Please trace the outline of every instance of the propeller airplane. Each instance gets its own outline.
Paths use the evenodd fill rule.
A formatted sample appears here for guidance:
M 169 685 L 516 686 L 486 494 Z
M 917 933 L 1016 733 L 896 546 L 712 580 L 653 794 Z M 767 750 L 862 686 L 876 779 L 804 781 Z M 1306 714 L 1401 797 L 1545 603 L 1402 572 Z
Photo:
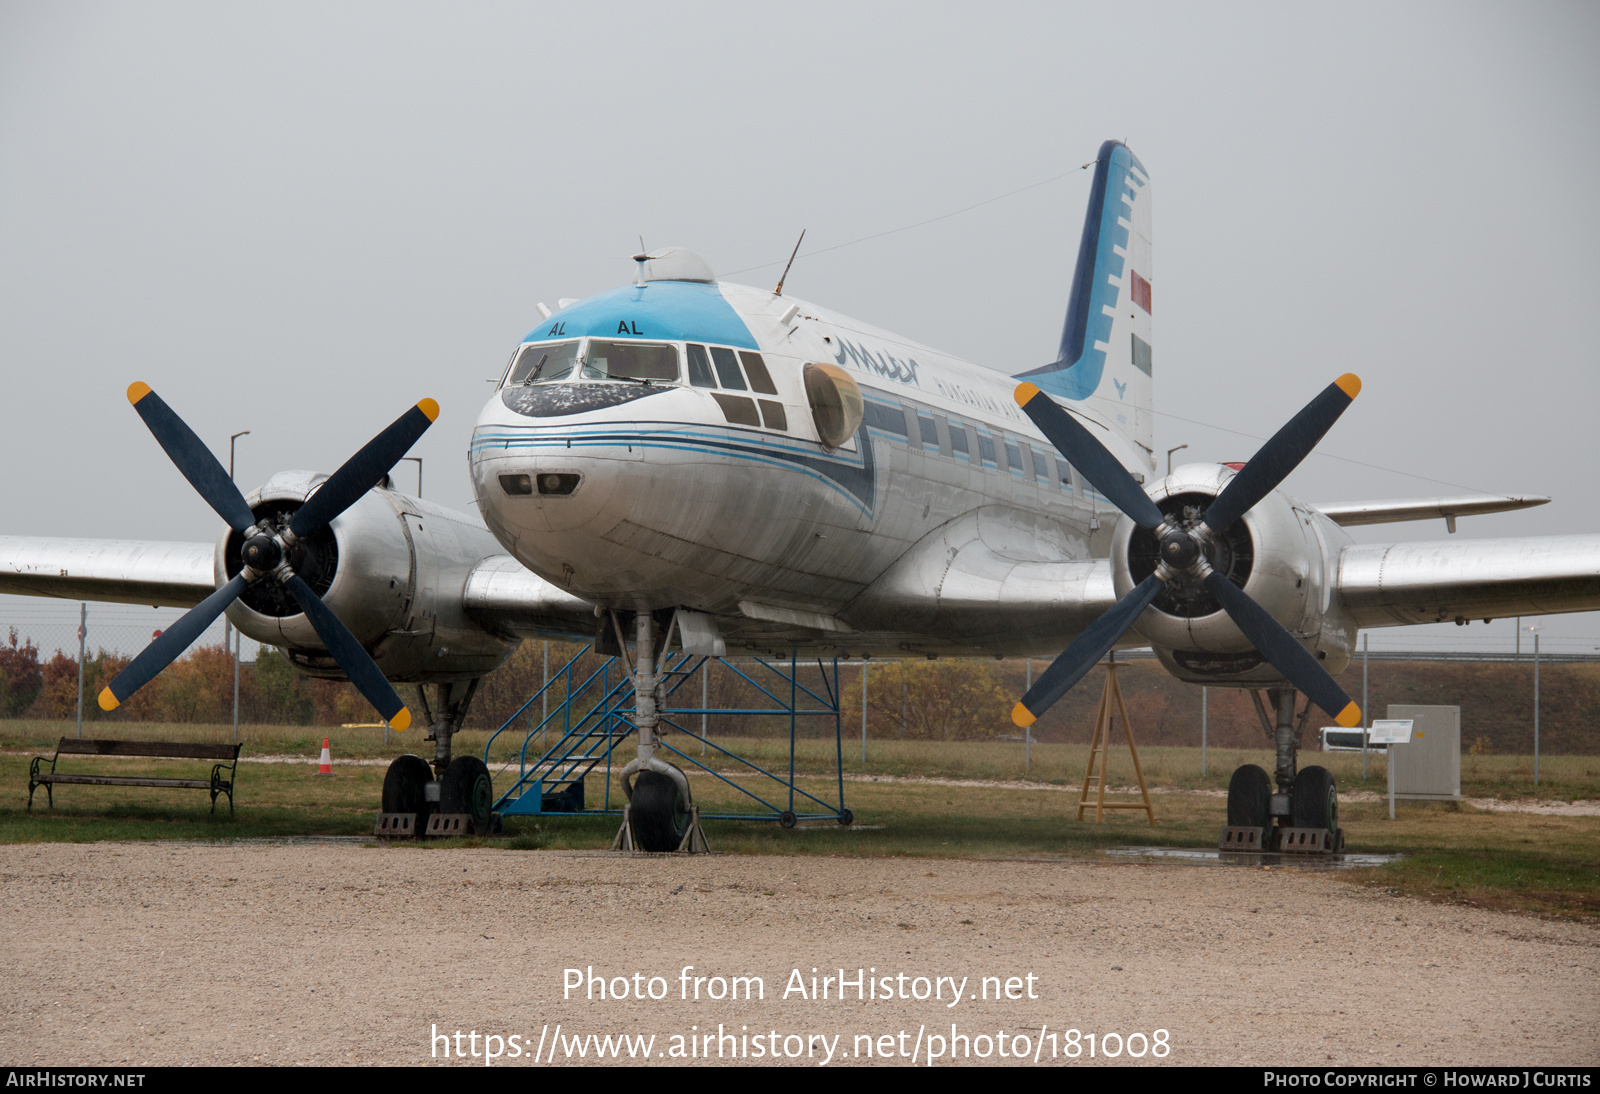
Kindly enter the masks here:
M 331 475 L 282 471 L 247 496 L 165 400 L 140 382 L 127 395 L 159 445 L 225 524 L 215 544 L 0 536 L 0 592 L 186 607 L 190 611 L 134 659 L 100 696 L 109 711 L 150 681 L 221 615 L 310 674 L 348 678 L 396 730 L 412 720 L 394 684 L 417 683 L 436 749 L 432 767 L 414 755 L 394 761 L 384 797 L 470 813 L 492 799 L 487 767 L 450 749 L 479 681 L 528 637 L 603 635 L 634 643 L 637 755 L 622 772 L 639 847 L 675 849 L 690 788 L 682 770 L 657 756 L 656 672 L 663 634 L 690 653 L 803 651 L 842 656 L 1054 656 L 1011 714 L 1027 727 L 1117 646 L 1150 645 L 1173 676 L 1214 687 L 1267 688 L 1275 712 L 1276 792 L 1261 767 L 1241 766 L 1229 787 L 1229 825 L 1336 828 L 1336 789 L 1324 768 L 1298 769 L 1297 693 L 1347 727 L 1362 714 L 1333 678 L 1348 664 L 1361 628 L 1600 609 L 1600 534 L 1357 546 L 1342 527 L 1509 511 L 1549 500 L 1494 495 L 1309 505 L 1280 488 L 1362 390 L 1352 373 L 1334 379 L 1242 465 L 1187 464 L 1158 479 L 1153 445 L 1151 196 L 1149 173 L 1122 142 L 1100 149 L 1057 360 L 1009 377 L 782 293 L 717 281 L 702 258 L 678 248 L 638 254 L 635 282 L 549 310 L 516 349 L 473 431 L 467 456 L 479 517 L 448 510 L 395 490 L 388 473 L 439 414 L 432 399 L 418 401 Z

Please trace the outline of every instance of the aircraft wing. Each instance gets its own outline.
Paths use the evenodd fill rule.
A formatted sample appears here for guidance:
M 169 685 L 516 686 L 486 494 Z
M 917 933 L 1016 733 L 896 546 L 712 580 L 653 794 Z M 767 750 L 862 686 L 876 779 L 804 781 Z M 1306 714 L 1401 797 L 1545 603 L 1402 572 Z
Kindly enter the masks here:
M 561 589 L 530 571 L 509 555 L 499 554 L 480 561 L 468 576 L 463 593 L 466 614 L 486 630 L 510 637 L 562 637 L 588 641 L 593 639 L 596 628 L 595 605 Z
M 1541 496 L 1462 495 L 1458 496 L 1319 504 L 1313 506 L 1335 523 L 1344 526 L 1370 525 L 1443 518 L 1453 534 L 1457 517 L 1510 511 L 1547 504 L 1551 499 Z
M 1600 610 L 1600 535 L 1586 535 L 1346 546 L 1341 553 L 1338 566 L 1338 597 L 1348 613 L 1360 628 Z
M 0 593 L 183 608 L 194 607 L 215 591 L 214 544 L 100 539 L 0 536 Z M 595 627 L 593 606 L 538 577 L 503 553 L 483 560 L 470 572 L 463 593 L 466 613 L 487 629 L 506 636 L 558 635 L 591 638 Z
M 216 590 L 213 568 L 214 543 L 202 543 L 10 536 L 0 536 L 0 593 L 188 608 L 195 606 Z
M 947 644 L 981 648 L 999 655 L 1063 648 L 1117 601 L 1110 560 L 1088 558 L 1088 544 L 1053 522 L 1020 511 L 986 506 L 957 518 L 918 542 L 839 615 L 860 632 L 917 636 L 918 640 L 904 649 L 938 648 Z M 1146 645 L 1139 639 L 1127 645 Z

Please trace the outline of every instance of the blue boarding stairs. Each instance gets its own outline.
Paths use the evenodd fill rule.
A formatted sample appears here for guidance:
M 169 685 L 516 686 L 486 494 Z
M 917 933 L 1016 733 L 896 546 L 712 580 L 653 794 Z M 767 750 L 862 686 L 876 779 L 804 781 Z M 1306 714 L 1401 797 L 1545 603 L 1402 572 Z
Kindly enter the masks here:
M 801 683 L 801 665 L 793 654 L 786 663 L 755 658 L 748 671 L 725 659 L 674 652 L 661 667 L 660 740 L 658 752 L 692 776 L 697 770 L 738 792 L 750 804 L 741 811 L 701 812 L 704 819 L 775 820 L 789 828 L 804 820 L 829 820 L 848 825 L 854 816 L 844 804 L 838 662 L 816 661 L 820 686 Z M 496 784 L 508 787 L 496 799 L 493 810 L 504 816 L 621 815 L 622 802 L 613 798 L 614 773 L 632 758 L 630 743 L 635 736 L 633 678 L 620 658 L 610 657 L 585 674 L 578 664 L 593 646 L 584 648 L 555 673 L 491 735 L 482 753 Z M 786 718 L 788 722 L 787 775 L 772 771 L 688 728 L 688 719 L 713 713 Z M 836 801 L 825 800 L 796 784 L 796 746 L 801 719 L 831 719 L 834 739 Z M 681 691 L 714 660 L 743 679 L 768 705 L 730 708 L 674 705 Z M 499 736 L 520 731 L 524 738 L 514 757 L 497 764 L 489 758 Z M 697 742 L 715 767 L 677 747 Z M 601 780 L 597 802 L 585 799 L 594 793 L 594 776 Z

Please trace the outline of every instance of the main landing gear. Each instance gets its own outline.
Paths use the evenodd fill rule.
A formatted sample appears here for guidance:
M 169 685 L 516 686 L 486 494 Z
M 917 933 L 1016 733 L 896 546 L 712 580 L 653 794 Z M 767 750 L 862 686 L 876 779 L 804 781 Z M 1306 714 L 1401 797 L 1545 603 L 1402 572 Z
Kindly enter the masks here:
M 1227 851 L 1335 854 L 1343 850 L 1344 834 L 1338 823 L 1337 790 L 1334 776 L 1323 766 L 1310 766 L 1297 772 L 1298 743 L 1313 705 L 1309 701 L 1297 720 L 1295 714 L 1297 692 L 1291 688 L 1272 688 L 1266 693 L 1276 715 L 1271 720 L 1258 692 L 1250 692 L 1263 725 L 1276 750 L 1275 793 L 1267 772 L 1255 765 L 1243 765 L 1233 773 L 1228 787 L 1227 820 L 1219 839 L 1219 850 Z
M 385 777 L 380 818 L 375 831 L 377 835 L 395 837 L 479 835 L 491 833 L 495 819 L 490 813 L 494 800 L 492 778 L 485 763 L 475 755 L 452 757 L 452 739 L 463 723 L 480 681 L 473 679 L 464 683 L 446 682 L 432 685 L 437 705 L 429 704 L 426 685 L 418 685 L 419 703 L 431 726 L 427 740 L 435 741 L 435 755 L 432 767 L 421 756 L 406 754 L 391 762 Z

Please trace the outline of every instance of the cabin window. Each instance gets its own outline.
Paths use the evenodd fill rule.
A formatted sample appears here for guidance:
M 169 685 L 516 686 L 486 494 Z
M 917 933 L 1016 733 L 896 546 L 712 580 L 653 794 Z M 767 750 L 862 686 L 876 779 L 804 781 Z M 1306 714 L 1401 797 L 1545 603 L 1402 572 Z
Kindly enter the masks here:
M 733 350 L 720 347 L 712 347 L 710 351 L 717 375 L 723 388 L 742 391 L 747 389 L 739 368 L 736 356 Z
M 919 414 L 917 418 L 921 441 L 926 446 L 938 447 L 938 436 L 936 423 L 932 417 Z
M 1024 465 L 1021 451 L 1018 446 L 1006 442 L 1004 446 L 1009 470 L 1014 474 L 1026 477 L 1027 469 Z
M 982 462 L 988 465 L 997 466 L 997 462 L 993 438 L 980 433 L 978 437 L 979 450 Z
M 761 355 L 753 352 L 741 351 L 738 355 L 749 378 L 751 388 L 758 393 L 777 395 L 777 390 Z
M 1047 483 L 1050 479 L 1050 466 L 1049 457 L 1037 449 L 1032 449 L 1031 453 L 1036 479 Z
M 568 377 L 578 357 L 579 342 L 574 340 L 565 342 L 527 345 L 523 347 L 510 371 L 507 385 L 535 384 L 558 381 Z
M 907 428 L 905 415 L 902 409 L 897 406 L 892 408 L 879 403 L 868 401 L 864 404 L 864 420 L 869 427 L 895 434 L 903 438 L 907 436 Z
M 716 382 L 712 374 L 710 360 L 705 347 L 697 344 L 687 344 L 688 375 L 692 386 L 705 388 L 716 388 Z
M 594 379 L 625 379 L 643 381 L 676 382 L 679 377 L 677 348 L 671 345 L 590 340 L 583 361 L 583 377 Z
M 951 445 L 953 452 L 958 453 L 962 456 L 970 459 L 967 432 L 965 426 L 951 420 L 949 427 Z

